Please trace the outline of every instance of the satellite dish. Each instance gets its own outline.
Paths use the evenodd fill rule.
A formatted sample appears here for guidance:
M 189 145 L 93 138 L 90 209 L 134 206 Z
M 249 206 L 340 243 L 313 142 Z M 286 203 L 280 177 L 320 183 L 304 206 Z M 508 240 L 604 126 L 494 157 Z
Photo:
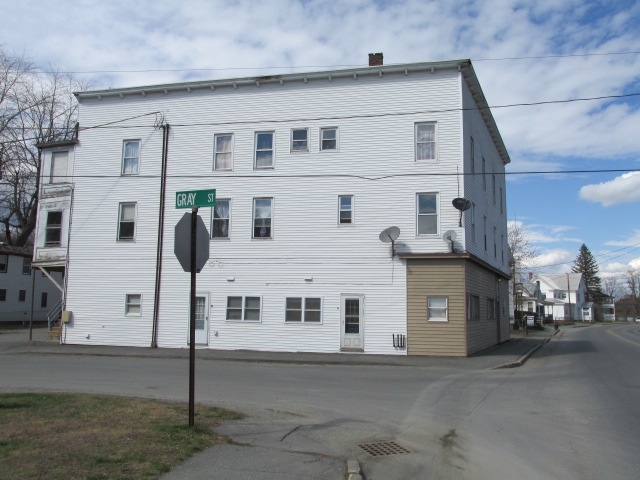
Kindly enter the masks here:
M 465 198 L 454 198 L 452 202 L 453 206 L 460 211 L 465 211 L 471 208 L 471 201 Z
M 449 230 L 445 232 L 443 236 L 443 240 L 451 242 L 456 241 L 454 240 L 458 237 L 457 236 L 456 232 L 452 230 Z
M 400 233 L 400 229 L 396 226 L 392 226 L 382 231 L 379 236 L 380 241 L 384 243 L 392 243 L 399 237 Z
M 391 243 L 392 249 L 392 258 L 396 255 L 394 243 L 397 238 L 399 237 L 400 233 L 400 229 L 396 226 L 392 226 L 382 231 L 379 235 L 379 239 L 384 243 Z

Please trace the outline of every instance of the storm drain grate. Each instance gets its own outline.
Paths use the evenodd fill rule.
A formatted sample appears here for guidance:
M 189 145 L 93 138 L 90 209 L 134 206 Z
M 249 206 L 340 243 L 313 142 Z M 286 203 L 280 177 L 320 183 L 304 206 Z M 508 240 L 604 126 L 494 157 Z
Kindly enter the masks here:
M 369 454 L 373 456 L 378 456 L 399 454 L 410 453 L 410 450 L 397 443 L 392 441 L 384 442 L 365 444 L 359 445 L 359 447 L 366 451 Z

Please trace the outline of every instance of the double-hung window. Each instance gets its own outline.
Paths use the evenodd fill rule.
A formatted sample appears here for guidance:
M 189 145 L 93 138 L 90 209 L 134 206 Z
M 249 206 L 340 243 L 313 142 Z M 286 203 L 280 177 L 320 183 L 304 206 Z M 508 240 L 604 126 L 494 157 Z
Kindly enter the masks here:
M 122 175 L 137 175 L 139 172 L 140 150 L 140 140 L 124 140 L 123 145 Z
M 7 291 L 6 289 L 0 289 L 0 300 L 1 302 L 5 302 L 6 301 L 6 297 Z
M 444 296 L 427 296 L 427 320 L 434 322 L 448 322 L 448 297 Z
M 435 193 L 419 193 L 417 196 L 417 235 L 433 235 L 438 233 L 438 195 Z
M 286 297 L 286 303 L 285 322 L 290 323 L 320 323 L 321 321 L 322 303 L 321 298 L 311 297 L 307 298 L 303 297 Z
M 272 238 L 273 233 L 272 228 L 273 200 L 272 198 L 255 198 L 253 204 L 253 238 Z
M 479 296 L 474 295 L 470 294 L 467 294 L 467 306 L 466 304 L 467 312 L 467 321 L 479 321 L 479 313 L 480 301 Z
M 320 128 L 320 147 L 321 151 L 334 150 L 338 150 L 338 128 L 333 127 Z
M 23 259 L 22 274 L 25 275 L 30 275 L 32 274 L 31 265 L 32 261 L 30 257 L 24 257 Z
M 26 290 L 22 289 L 20 290 L 19 291 L 18 301 L 20 302 L 25 302 L 26 300 Z
M 217 199 L 216 204 L 212 209 L 212 213 L 211 238 L 225 239 L 230 237 L 230 200 L 226 199 Z
M 69 151 L 60 151 L 56 152 L 53 152 L 51 158 L 51 162 L 50 179 L 49 183 L 65 183 L 67 179 L 68 159 Z
M 233 158 L 233 134 L 218 134 L 214 136 L 214 170 L 232 170 L 233 166 L 232 162 Z
M 121 203 L 119 206 L 118 239 L 119 240 L 135 240 L 136 208 L 136 203 Z
M 261 318 L 261 297 L 239 296 L 231 296 L 227 298 L 227 307 L 226 320 L 231 321 L 260 322 Z
M 125 299 L 125 315 L 132 316 L 141 316 L 141 294 L 126 294 Z
M 256 132 L 255 137 L 255 156 L 254 169 L 268 168 L 273 168 L 274 152 L 274 132 Z
M 488 298 L 487 301 L 487 319 L 490 320 L 495 320 L 496 316 L 496 302 L 494 299 Z
M 291 132 L 291 153 L 300 152 L 309 152 L 308 139 L 308 129 L 293 129 Z
M 47 214 L 47 221 L 45 231 L 45 246 L 50 247 L 56 247 L 61 245 L 62 217 L 62 211 L 49 211 Z
M 416 161 L 427 160 L 436 160 L 436 124 L 433 122 L 428 122 L 424 123 L 415 123 L 415 155 Z
M 354 207 L 353 196 L 349 195 L 340 195 L 339 198 L 339 224 L 343 225 L 348 224 L 353 224 L 354 220 L 353 215 Z
M 48 292 L 41 292 L 41 298 L 40 307 L 42 308 L 46 308 L 47 306 L 48 296 Z
M 4 254 L 0 254 L 0 273 L 5 273 L 7 272 L 8 264 L 8 255 Z

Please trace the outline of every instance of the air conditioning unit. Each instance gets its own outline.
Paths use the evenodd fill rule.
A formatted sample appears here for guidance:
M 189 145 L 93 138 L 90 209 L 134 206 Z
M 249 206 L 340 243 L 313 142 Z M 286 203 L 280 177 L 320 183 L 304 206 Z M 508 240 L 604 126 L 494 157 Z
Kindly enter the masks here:
M 61 314 L 61 322 L 64 323 L 69 323 L 73 320 L 72 319 L 73 316 L 72 311 L 63 310 Z

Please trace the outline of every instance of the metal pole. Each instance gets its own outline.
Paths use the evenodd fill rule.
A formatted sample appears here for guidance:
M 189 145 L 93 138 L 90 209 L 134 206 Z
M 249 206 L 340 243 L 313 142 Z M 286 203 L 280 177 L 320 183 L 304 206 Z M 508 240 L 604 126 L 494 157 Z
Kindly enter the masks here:
M 30 270 L 32 277 L 31 302 L 30 318 L 29 325 L 29 340 L 31 343 L 32 339 L 32 328 L 34 312 L 34 308 L 35 286 L 35 279 L 36 275 L 34 270 L 32 269 Z
M 194 426 L 195 409 L 194 408 L 195 384 L 195 329 L 196 285 L 196 237 L 198 207 L 192 208 L 191 221 L 191 237 L 190 260 L 191 287 L 190 296 L 190 349 L 189 372 L 189 427 Z
M 571 297 L 571 293 L 569 279 L 569 273 L 567 273 L 567 290 L 569 310 L 569 321 L 571 324 L 572 320 L 572 316 Z

